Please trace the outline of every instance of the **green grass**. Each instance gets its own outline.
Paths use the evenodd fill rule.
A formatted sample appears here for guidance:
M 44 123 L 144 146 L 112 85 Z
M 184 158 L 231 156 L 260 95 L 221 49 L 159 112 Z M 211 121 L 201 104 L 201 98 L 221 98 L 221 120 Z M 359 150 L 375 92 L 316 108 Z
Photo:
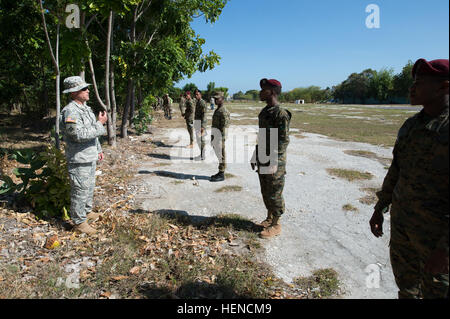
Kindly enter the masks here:
M 300 106 L 293 104 L 281 104 L 285 107 L 290 110 L 293 115 L 291 122 L 290 127 L 298 129 L 302 132 L 307 132 L 325 135 L 340 140 L 362 142 L 377 145 L 394 146 L 398 130 L 407 118 L 411 117 L 416 111 L 406 110 L 384 109 L 371 109 L 356 105 L 323 105 L 309 104 Z M 236 121 L 231 124 L 240 125 L 257 125 L 257 115 L 264 105 L 262 104 L 252 103 L 254 104 L 227 104 L 227 108 L 232 112 L 241 114 L 244 117 L 250 117 L 255 120 L 246 120 Z M 365 119 L 355 118 L 351 118 L 353 115 Z M 249 107 L 258 108 L 254 110 Z M 293 134 L 302 136 L 298 133 Z
M 373 205 L 377 203 L 378 199 L 376 195 L 376 192 L 380 189 L 376 188 L 363 188 L 362 191 L 366 192 L 367 195 L 359 199 L 359 203 L 360 202 L 366 205 Z
M 352 211 L 357 212 L 358 210 L 358 209 L 350 204 L 346 204 L 344 205 L 343 205 L 342 209 L 345 211 Z
M 326 269 L 320 269 L 313 272 L 312 276 L 308 277 L 298 277 L 293 280 L 294 284 L 299 288 L 308 292 L 308 294 L 312 293 L 313 298 L 327 298 L 338 295 L 340 292 L 340 286 L 341 284 L 338 278 L 338 273 L 334 269 L 328 268 Z
M 361 172 L 353 170 L 339 169 L 327 169 L 327 171 L 330 175 L 345 179 L 349 181 L 360 180 L 369 180 L 373 178 L 372 174 L 368 172 Z
M 237 192 L 242 191 L 242 187 L 240 186 L 235 185 L 231 185 L 229 186 L 225 186 L 220 188 L 214 191 L 218 193 L 223 192 Z

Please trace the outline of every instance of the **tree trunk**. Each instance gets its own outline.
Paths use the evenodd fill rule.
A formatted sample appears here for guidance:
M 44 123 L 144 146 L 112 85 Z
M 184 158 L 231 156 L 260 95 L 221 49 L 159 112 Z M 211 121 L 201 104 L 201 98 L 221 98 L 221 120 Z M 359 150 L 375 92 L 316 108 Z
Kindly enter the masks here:
M 59 43 L 60 29 L 60 25 L 58 22 L 57 29 L 56 51 L 56 62 L 58 66 L 58 68 L 56 78 L 56 110 L 55 131 L 55 145 L 58 150 L 60 149 L 60 142 L 59 137 L 60 129 L 59 125 L 60 109 L 61 102 L 60 101 L 60 82 L 59 61 Z
M 127 96 L 126 101 L 123 112 L 122 117 L 121 132 L 121 136 L 122 138 L 126 138 L 127 136 L 128 120 L 130 107 L 131 103 L 132 93 L 133 80 L 132 79 L 128 79 L 127 90 Z
M 136 103 L 135 94 L 136 87 L 134 81 L 133 82 L 131 94 L 131 99 L 129 119 L 129 126 L 132 127 L 133 127 L 133 121 L 135 110 L 135 101 Z
M 105 64 L 106 62 L 105 79 L 105 100 L 107 108 L 107 115 L 108 119 L 107 123 L 108 139 L 108 144 L 113 147 L 117 146 L 116 145 L 116 141 L 115 130 L 113 126 L 111 107 L 110 90 L 110 62 L 111 42 L 112 32 L 113 16 L 113 12 L 111 9 L 108 21 L 108 29 L 106 51 L 106 59 Z

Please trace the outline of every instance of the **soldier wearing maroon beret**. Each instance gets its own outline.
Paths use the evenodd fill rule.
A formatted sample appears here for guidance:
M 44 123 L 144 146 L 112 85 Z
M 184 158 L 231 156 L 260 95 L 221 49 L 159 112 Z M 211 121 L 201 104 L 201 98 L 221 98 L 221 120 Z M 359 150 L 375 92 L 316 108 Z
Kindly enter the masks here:
M 390 209 L 391 219 L 390 258 L 394 275 L 399 291 L 398 298 L 448 298 L 449 272 L 449 149 L 449 60 L 442 59 L 430 61 L 419 59 L 412 68 L 414 82 L 410 90 L 411 105 L 422 105 L 423 109 L 405 122 L 399 131 L 393 154 L 393 161 L 384 180 L 381 191 L 377 193 L 378 200 L 370 224 L 372 233 L 377 237 L 382 237 L 383 214 Z
M 267 218 L 259 224 L 265 229 L 260 234 L 260 238 L 269 238 L 281 234 L 281 227 L 279 220 L 285 210 L 285 204 L 282 194 L 285 182 L 286 166 L 286 150 L 289 143 L 289 129 L 290 121 L 292 116 L 290 112 L 279 106 L 278 97 L 281 93 L 282 86 L 280 82 L 274 79 L 262 79 L 260 82 L 260 100 L 266 102 L 267 106 L 263 108 L 258 117 L 259 123 L 259 131 L 257 145 L 251 163 L 252 169 L 257 168 L 263 200 L 267 210 Z

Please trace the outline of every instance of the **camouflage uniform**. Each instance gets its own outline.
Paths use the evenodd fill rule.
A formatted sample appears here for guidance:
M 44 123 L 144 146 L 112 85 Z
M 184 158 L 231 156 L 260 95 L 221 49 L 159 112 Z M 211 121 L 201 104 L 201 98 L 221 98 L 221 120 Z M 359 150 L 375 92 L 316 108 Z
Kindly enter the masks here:
M 212 119 L 212 128 L 220 131 L 221 135 L 221 139 L 215 139 L 214 130 L 212 130 L 211 141 L 214 151 L 219 161 L 219 172 L 225 172 L 226 166 L 226 158 L 225 145 L 227 130 L 229 126 L 230 122 L 230 114 L 224 105 L 217 107 L 214 113 Z
M 278 162 L 277 171 L 273 174 L 265 174 L 261 171 L 261 167 L 269 165 L 269 163 L 266 164 L 260 163 L 257 157 L 258 174 L 264 203 L 268 211 L 275 217 L 279 217 L 285 212 L 285 206 L 282 194 L 285 182 L 287 147 L 289 143 L 289 127 L 292 114 L 287 110 L 282 108 L 278 105 L 274 106 L 266 106 L 260 113 L 258 117 L 260 130 L 264 129 L 266 133 L 266 137 L 265 141 L 261 141 L 260 137 L 258 137 L 258 144 L 266 143 L 266 152 L 277 155 Z M 275 128 L 278 132 L 278 144 L 276 149 L 270 149 L 270 128 Z M 258 153 L 258 145 L 256 151 Z
M 193 100 L 191 99 L 186 99 L 185 104 L 185 111 L 184 116 L 186 123 L 190 139 L 190 144 L 193 144 L 194 140 L 194 136 L 193 132 L 194 128 L 194 109 Z
M 90 107 L 85 104 L 80 105 L 72 100 L 62 111 L 60 117 L 60 122 L 61 130 L 64 135 L 64 139 L 66 143 L 66 154 L 68 165 L 68 169 L 71 187 L 71 201 L 70 214 L 73 221 L 77 225 L 82 223 L 86 220 L 86 216 L 92 209 L 95 179 L 96 162 L 100 153 L 102 152 L 98 137 L 105 134 L 106 130 L 101 122 L 97 121 L 95 115 Z
M 378 201 L 375 207 L 375 211 L 386 211 L 391 203 L 391 224 L 390 257 L 394 274 L 399 291 L 399 298 L 443 298 L 448 296 L 448 273 L 434 276 L 423 271 L 424 266 L 434 249 L 441 248 L 448 253 L 449 241 L 449 150 L 448 146 L 449 134 L 448 128 L 449 120 L 449 110 L 448 105 L 439 117 L 432 118 L 423 111 L 408 119 L 399 130 L 398 137 L 393 152 L 393 161 L 383 183 L 382 190 L 377 193 Z
M 197 99 L 195 110 L 195 120 L 194 124 L 195 128 L 196 138 L 197 143 L 200 149 L 203 155 L 203 151 L 206 144 L 205 139 L 206 133 L 207 117 L 206 119 L 207 110 L 207 106 L 206 102 L 202 99 L 198 100 Z M 201 134 L 201 129 L 203 129 L 205 134 Z
M 180 98 L 179 107 L 182 117 L 183 116 L 184 118 L 185 106 L 186 99 L 183 97 Z

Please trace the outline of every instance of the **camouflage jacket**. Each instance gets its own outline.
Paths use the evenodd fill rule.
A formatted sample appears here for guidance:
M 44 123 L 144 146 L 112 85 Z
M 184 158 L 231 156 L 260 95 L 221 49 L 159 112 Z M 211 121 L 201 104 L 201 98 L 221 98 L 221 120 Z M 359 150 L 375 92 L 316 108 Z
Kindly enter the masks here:
M 449 202 L 448 196 L 449 190 L 449 150 L 448 146 L 449 134 L 449 110 L 448 106 L 438 117 L 432 118 L 422 111 L 407 120 L 400 129 L 393 152 L 393 161 L 384 180 L 381 191 L 377 192 L 378 202 L 375 207 L 376 211 L 386 210 L 391 203 L 399 208 L 397 213 L 393 210 L 391 214 L 401 214 L 401 221 L 426 236 L 436 232 L 441 234 L 438 246 L 448 250 Z
M 222 105 L 222 106 L 217 108 L 214 113 L 212 119 L 212 128 L 216 128 L 220 131 L 222 135 L 223 140 L 226 136 L 226 129 L 229 127 L 230 123 L 230 114 L 226 107 Z
M 195 115 L 194 119 L 196 120 L 200 120 L 201 122 L 201 127 L 204 128 L 206 127 L 207 121 L 206 114 L 207 116 L 207 106 L 206 102 L 202 99 L 198 100 L 197 99 L 195 110 Z
M 185 110 L 184 114 L 184 118 L 187 120 L 193 121 L 194 119 L 194 103 L 192 99 L 188 100 L 189 99 L 186 99 L 184 104 Z
M 275 106 L 267 106 L 263 108 L 258 117 L 260 133 L 258 135 L 257 147 L 263 143 L 266 145 L 266 153 L 269 157 L 272 154 L 277 154 L 278 158 L 278 166 L 284 166 L 286 162 L 286 150 L 289 143 L 289 126 L 292 115 L 288 110 L 277 105 Z M 270 141 L 271 135 L 274 131 L 270 129 L 276 129 L 277 133 L 278 143 L 275 145 L 271 145 Z M 260 135 L 263 130 L 266 134 L 265 139 Z M 259 161 L 257 157 L 257 161 L 259 165 Z
M 183 97 L 180 98 L 179 106 L 181 113 L 184 114 L 185 105 L 186 99 Z
M 62 111 L 59 119 L 61 128 L 66 144 L 66 156 L 69 163 L 86 163 L 98 160 L 98 156 L 102 151 L 101 146 L 99 142 L 98 137 L 107 133 L 101 122 L 97 121 L 95 115 L 90 107 L 85 104 L 81 106 L 72 100 Z

